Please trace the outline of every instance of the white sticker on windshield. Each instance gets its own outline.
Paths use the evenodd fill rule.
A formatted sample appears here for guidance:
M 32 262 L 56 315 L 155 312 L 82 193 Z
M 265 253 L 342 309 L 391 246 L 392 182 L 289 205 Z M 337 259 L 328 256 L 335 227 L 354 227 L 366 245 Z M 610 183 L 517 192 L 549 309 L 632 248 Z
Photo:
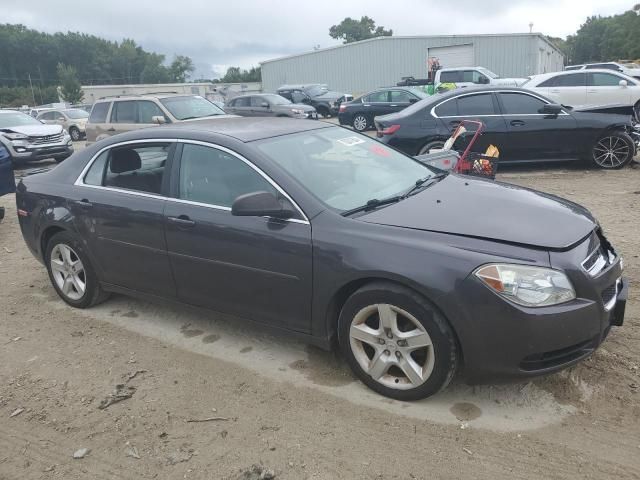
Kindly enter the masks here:
M 366 142 L 362 139 L 357 137 L 347 137 L 342 139 L 338 139 L 337 141 L 348 147 L 357 145 Z

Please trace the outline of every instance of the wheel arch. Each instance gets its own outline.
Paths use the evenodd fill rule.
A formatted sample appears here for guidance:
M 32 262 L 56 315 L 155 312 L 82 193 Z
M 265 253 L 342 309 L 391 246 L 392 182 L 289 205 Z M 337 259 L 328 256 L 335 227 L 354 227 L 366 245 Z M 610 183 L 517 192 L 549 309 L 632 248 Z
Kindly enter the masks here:
M 454 335 L 459 354 L 460 367 L 464 366 L 464 354 L 457 330 L 455 325 L 447 316 L 442 308 L 426 293 L 411 281 L 405 278 L 399 278 L 395 276 L 373 275 L 370 275 L 351 280 L 345 283 L 336 290 L 330 300 L 326 310 L 325 325 L 327 336 L 331 348 L 336 348 L 338 339 L 337 333 L 339 316 L 345 303 L 351 295 L 364 286 L 374 283 L 390 283 L 410 290 L 414 293 L 422 297 L 434 306 L 450 327 Z
M 68 228 L 63 227 L 58 224 L 53 224 L 46 227 L 42 232 L 40 236 L 39 245 L 41 256 L 43 261 L 45 261 L 45 256 L 46 248 L 51 238 L 58 233 L 63 232 L 69 232 Z

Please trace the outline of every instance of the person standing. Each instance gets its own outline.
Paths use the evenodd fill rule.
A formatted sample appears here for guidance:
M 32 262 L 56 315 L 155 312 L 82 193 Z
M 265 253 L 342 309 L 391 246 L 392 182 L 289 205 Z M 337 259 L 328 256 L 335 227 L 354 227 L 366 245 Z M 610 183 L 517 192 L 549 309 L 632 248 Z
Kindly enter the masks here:
M 0 197 L 7 194 L 15 192 L 15 179 L 13 171 L 13 167 L 11 158 L 7 149 L 0 142 Z M 0 207 L 0 220 L 3 220 L 5 214 L 4 207 Z

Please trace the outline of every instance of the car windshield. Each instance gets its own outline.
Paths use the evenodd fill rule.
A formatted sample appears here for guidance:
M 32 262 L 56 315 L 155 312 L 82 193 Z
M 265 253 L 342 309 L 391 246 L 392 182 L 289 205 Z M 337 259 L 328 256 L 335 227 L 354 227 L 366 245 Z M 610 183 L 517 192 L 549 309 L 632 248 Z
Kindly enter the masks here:
M 17 126 L 36 125 L 42 125 L 42 123 L 29 115 L 18 112 L 2 112 L 0 115 L 0 128 L 8 128 Z
M 265 155 L 303 185 L 306 189 L 327 206 L 342 212 L 348 211 L 367 204 L 373 200 L 382 200 L 405 193 L 420 180 L 432 176 L 435 172 L 419 162 L 368 137 L 341 128 L 333 127 L 271 138 L 257 142 L 257 148 Z
M 328 87 L 325 85 L 315 85 L 305 88 L 305 93 L 311 97 L 316 97 L 328 92 Z
M 275 94 L 271 94 L 267 95 L 263 95 L 262 97 L 272 105 L 287 105 L 292 103 L 292 102 L 285 98 L 279 95 Z
M 176 97 L 169 97 L 160 99 L 160 101 L 176 119 L 183 120 L 192 119 L 225 114 L 225 112 L 213 103 L 200 96 L 178 96 Z
M 66 116 L 72 119 L 85 119 L 89 117 L 89 113 L 87 111 L 80 109 L 69 109 L 71 110 L 66 110 L 63 112 L 67 115 Z
M 499 78 L 499 76 L 493 72 L 485 68 L 481 68 L 478 68 L 479 71 L 489 77 L 495 79 Z

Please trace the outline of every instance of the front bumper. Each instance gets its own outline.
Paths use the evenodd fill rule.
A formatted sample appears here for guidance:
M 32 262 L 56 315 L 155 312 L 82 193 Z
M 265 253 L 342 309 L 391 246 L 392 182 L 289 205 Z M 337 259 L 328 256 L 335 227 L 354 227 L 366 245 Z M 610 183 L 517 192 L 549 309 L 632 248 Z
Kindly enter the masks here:
M 9 151 L 12 159 L 14 163 L 40 160 L 53 158 L 54 159 L 63 159 L 71 156 L 74 152 L 72 141 L 70 137 L 66 136 L 63 141 L 50 144 L 39 144 L 35 145 L 22 141 L 7 142 L 5 145 Z
M 629 283 L 623 276 L 619 257 L 595 277 L 591 277 L 575 265 L 575 258 L 582 258 L 588 247 L 582 245 L 569 252 L 551 252 L 551 266 L 564 270 L 571 279 L 577 294 L 576 300 L 555 306 L 536 308 L 523 307 L 510 302 L 493 292 L 474 276 L 468 277 L 460 286 L 460 293 L 464 299 L 460 307 L 461 316 L 456 323 L 464 359 L 464 377 L 470 383 L 484 383 L 529 378 L 562 370 L 590 356 L 606 338 L 612 326 L 619 326 L 623 323 Z

